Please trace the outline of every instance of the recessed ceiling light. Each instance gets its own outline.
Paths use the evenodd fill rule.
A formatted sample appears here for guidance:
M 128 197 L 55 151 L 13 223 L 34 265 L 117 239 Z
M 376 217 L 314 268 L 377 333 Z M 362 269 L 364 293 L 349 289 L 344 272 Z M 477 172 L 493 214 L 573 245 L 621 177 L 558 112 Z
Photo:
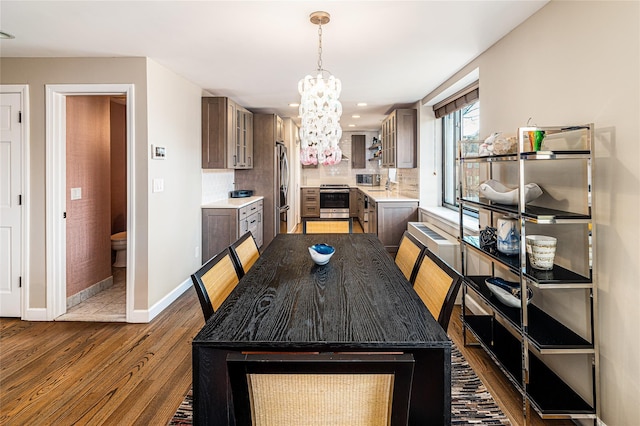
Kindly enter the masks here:
M 360 115 L 352 115 L 352 118 L 360 118 Z
M 299 107 L 300 104 L 298 103 L 289 103 L 289 106 L 292 107 Z
M 2 31 L 0 31 L 0 39 L 13 39 L 16 37 L 6 32 Z
M 348 127 L 355 127 L 355 124 L 349 124 Z
M 357 106 L 367 106 L 367 103 L 363 102 L 359 102 L 358 104 L 357 102 Z

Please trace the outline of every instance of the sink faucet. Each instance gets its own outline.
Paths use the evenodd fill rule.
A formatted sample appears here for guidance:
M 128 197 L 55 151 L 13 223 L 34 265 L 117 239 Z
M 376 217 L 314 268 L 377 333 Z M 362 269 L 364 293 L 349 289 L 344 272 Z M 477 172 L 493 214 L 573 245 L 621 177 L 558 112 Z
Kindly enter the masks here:
M 390 183 L 391 183 L 389 179 L 387 179 L 385 184 L 385 188 L 386 190 L 390 190 Z

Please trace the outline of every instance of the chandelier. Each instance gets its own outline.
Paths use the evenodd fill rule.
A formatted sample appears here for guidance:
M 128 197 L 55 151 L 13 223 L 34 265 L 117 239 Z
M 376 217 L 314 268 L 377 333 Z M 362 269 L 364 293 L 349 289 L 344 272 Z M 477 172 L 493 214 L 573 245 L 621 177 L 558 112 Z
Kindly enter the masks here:
M 319 11 L 310 14 L 310 22 L 318 26 L 319 43 L 318 54 L 318 67 L 316 77 L 308 75 L 298 82 L 298 89 L 302 99 L 299 108 L 301 120 L 301 126 L 299 132 L 301 143 L 301 164 L 306 165 L 330 165 L 337 164 L 341 161 L 342 153 L 338 145 L 342 132 L 339 122 L 342 111 L 342 106 L 338 99 L 341 91 L 341 81 L 322 68 L 322 25 L 330 22 L 330 15 L 326 12 Z

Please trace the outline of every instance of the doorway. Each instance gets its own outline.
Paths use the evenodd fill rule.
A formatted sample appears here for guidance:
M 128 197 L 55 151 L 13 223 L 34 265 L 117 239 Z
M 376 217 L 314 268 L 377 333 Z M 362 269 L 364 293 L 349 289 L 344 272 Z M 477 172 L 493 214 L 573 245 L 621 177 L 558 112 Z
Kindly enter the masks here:
M 133 193 L 133 85 L 47 85 L 47 116 L 47 296 L 47 316 L 49 320 L 100 321 L 129 321 L 133 306 L 134 248 Z M 121 171 L 120 185 L 111 183 L 112 153 L 111 136 L 112 109 L 122 111 L 123 157 L 119 164 Z M 113 253 L 111 249 L 111 234 L 127 231 L 126 242 L 126 268 L 113 268 Z M 76 303 L 98 300 L 103 309 L 94 309 L 94 315 L 84 313 L 81 317 L 71 315 Z M 113 297 L 117 298 L 122 312 L 110 316 L 104 306 L 114 303 Z M 113 185 L 123 190 L 121 196 L 114 196 L 119 207 L 112 207 Z M 113 288 L 118 281 L 125 281 L 120 288 Z

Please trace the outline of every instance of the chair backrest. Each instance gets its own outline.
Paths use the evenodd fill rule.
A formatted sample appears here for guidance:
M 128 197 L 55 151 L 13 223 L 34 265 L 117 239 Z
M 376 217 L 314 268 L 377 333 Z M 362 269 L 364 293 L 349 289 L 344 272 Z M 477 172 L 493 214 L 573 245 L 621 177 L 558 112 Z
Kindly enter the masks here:
M 197 271 L 191 277 L 199 299 L 206 322 L 219 307 L 233 290 L 239 281 L 239 277 L 229 248 L 225 249 L 208 261 Z
M 289 425 L 365 425 L 370 426 L 407 425 L 414 361 L 411 354 L 388 355 L 368 354 L 248 354 L 232 353 L 226 357 L 232 393 L 236 425 L 272 426 Z
M 398 251 L 395 258 L 395 262 L 407 279 L 412 283 L 414 283 L 418 268 L 418 262 L 425 248 L 425 246 L 407 231 L 405 231 L 400 242 Z
M 247 272 L 260 256 L 260 253 L 256 242 L 251 232 L 249 230 L 235 242 L 230 247 L 240 278 Z
M 304 224 L 304 233 L 308 234 L 327 233 L 352 233 L 352 222 L 349 220 L 338 220 L 334 221 L 318 220 L 306 220 Z
M 457 293 L 461 283 L 461 276 L 452 268 L 436 255 L 428 249 L 425 249 L 422 258 L 419 262 L 418 270 L 415 278 L 414 289 L 432 314 L 438 321 L 445 331 L 447 330 L 449 321 Z

